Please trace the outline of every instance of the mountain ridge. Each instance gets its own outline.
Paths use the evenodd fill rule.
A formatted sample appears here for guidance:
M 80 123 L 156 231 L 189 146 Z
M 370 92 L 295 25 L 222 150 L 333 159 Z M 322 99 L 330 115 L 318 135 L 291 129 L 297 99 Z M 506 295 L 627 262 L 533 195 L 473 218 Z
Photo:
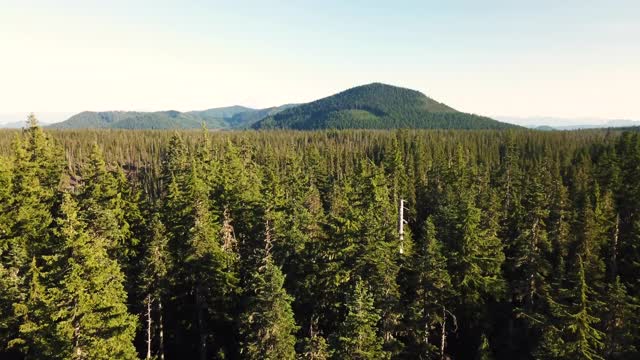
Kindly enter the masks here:
M 263 117 L 293 106 L 288 104 L 264 109 L 254 109 L 238 105 L 185 112 L 174 110 L 148 112 L 128 111 L 84 111 L 74 115 L 65 121 L 48 125 L 49 128 L 66 129 L 94 128 L 131 129 L 191 129 L 201 127 L 203 123 L 210 129 L 236 129 L 243 128 L 251 124 L 257 116 Z
M 486 117 L 461 112 L 445 104 L 428 97 L 419 91 L 380 83 L 372 83 L 364 85 L 357 86 L 305 104 L 289 104 L 261 109 L 255 109 L 239 105 L 184 112 L 173 110 L 149 112 L 125 111 L 85 111 L 74 115 L 64 121 L 47 126 L 62 129 L 95 128 L 138 129 L 186 129 L 199 128 L 203 124 L 211 129 L 287 129 L 304 130 L 327 129 L 384 129 L 407 128 L 442 129 L 496 129 L 519 128 L 519 126 L 505 123 Z

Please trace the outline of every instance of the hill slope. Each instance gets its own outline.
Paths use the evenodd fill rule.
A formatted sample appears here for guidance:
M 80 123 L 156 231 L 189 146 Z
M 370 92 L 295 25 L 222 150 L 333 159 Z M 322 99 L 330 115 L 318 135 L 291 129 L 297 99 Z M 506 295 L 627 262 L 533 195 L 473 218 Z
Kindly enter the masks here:
M 89 111 L 81 112 L 62 122 L 50 125 L 51 128 L 69 129 L 88 128 L 146 129 L 187 129 L 200 128 L 203 122 L 210 129 L 244 128 L 265 117 L 291 107 L 292 105 L 263 109 L 253 109 L 241 106 L 222 107 L 199 111 L 182 112 L 176 111 L 141 112 L 117 111 L 93 112 Z
M 337 129 L 356 128 L 389 129 L 393 128 L 490 129 L 513 128 L 518 126 L 499 122 L 489 118 L 460 112 L 444 104 L 438 102 L 417 91 L 379 83 L 373 83 L 368 85 L 358 86 L 325 98 L 282 111 L 256 122 L 252 127 L 256 129 L 294 129 L 303 130 L 333 128 Z

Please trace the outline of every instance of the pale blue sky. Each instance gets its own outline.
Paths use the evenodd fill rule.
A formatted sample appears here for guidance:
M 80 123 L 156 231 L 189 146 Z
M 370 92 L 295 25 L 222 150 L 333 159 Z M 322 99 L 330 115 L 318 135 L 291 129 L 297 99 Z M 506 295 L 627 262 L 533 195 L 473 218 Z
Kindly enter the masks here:
M 284 1 L 68 1 L 0 0 L 0 112 L 75 112 L 85 110 L 192 110 L 237 104 L 260 107 L 313 100 L 353 86 L 373 82 L 382 82 L 416 89 L 459 110 L 493 116 L 541 116 L 640 119 L 640 0 L 496 1 Z

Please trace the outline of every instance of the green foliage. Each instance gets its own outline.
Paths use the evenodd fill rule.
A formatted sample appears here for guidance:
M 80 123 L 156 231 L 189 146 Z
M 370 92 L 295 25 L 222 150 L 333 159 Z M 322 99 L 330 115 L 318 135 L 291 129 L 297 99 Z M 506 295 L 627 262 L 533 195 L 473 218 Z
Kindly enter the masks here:
M 241 357 L 247 359 L 267 359 L 271 360 L 282 359 L 296 359 L 295 346 L 296 341 L 295 334 L 298 328 L 295 323 L 291 303 L 293 299 L 284 288 L 284 277 L 278 266 L 274 264 L 269 253 L 270 241 L 267 234 L 266 250 L 262 262 L 247 283 L 245 289 L 246 303 L 239 319 L 240 333 L 242 337 L 242 344 Z
M 517 126 L 502 123 L 485 117 L 458 112 L 447 106 L 431 99 L 416 91 L 378 83 L 371 84 L 352 88 L 342 92 L 313 102 L 297 106 L 267 117 L 255 123 L 252 127 L 256 129 L 292 129 L 301 130 L 324 129 L 347 129 L 351 128 L 372 129 L 413 128 L 425 128 L 490 129 L 513 128 Z
M 57 253 L 45 257 L 47 270 L 42 276 L 34 258 L 30 271 L 29 291 L 25 304 L 15 304 L 16 315 L 21 316 L 20 337 L 12 343 L 22 346 L 26 355 L 41 358 L 68 359 L 107 359 L 115 357 L 125 359 L 135 359 L 136 354 L 133 342 L 136 326 L 136 318 L 128 313 L 125 302 L 124 277 L 116 261 L 109 258 L 105 238 L 88 236 L 84 225 L 78 217 L 77 205 L 69 194 L 64 194 L 55 231 L 55 235 L 62 247 Z
M 346 317 L 342 323 L 338 335 L 336 348 L 337 348 L 336 356 L 340 359 L 382 359 L 389 358 L 389 354 L 382 349 L 383 340 L 377 334 L 377 324 L 381 318 L 374 306 L 373 296 L 370 294 L 365 281 L 357 281 L 346 303 L 347 312 Z
M 431 218 L 426 219 L 422 232 L 422 236 L 416 245 L 411 265 L 410 274 L 411 284 L 410 305 L 408 314 L 409 328 L 415 348 L 411 350 L 422 359 L 435 359 L 440 357 L 440 332 L 446 319 L 446 308 L 451 302 L 454 291 L 447 268 L 447 260 L 443 254 L 442 244 L 437 240 L 435 227 Z
M 576 290 L 573 296 L 573 303 L 568 312 L 565 325 L 568 332 L 567 340 L 565 341 L 566 355 L 568 359 L 604 359 L 601 355 L 604 345 L 602 341 L 604 334 L 594 326 L 600 320 L 591 314 L 592 308 L 588 298 L 588 293 L 590 290 L 586 282 L 585 271 L 581 257 L 578 261 Z
M 303 346 L 303 351 L 298 357 L 299 359 L 310 360 L 327 360 L 331 358 L 332 352 L 329 347 L 324 337 L 314 334 L 309 338 L 305 338 Z
M 285 105 L 280 107 L 274 107 L 263 109 L 253 109 L 240 106 L 235 106 L 198 111 L 182 112 L 173 110 L 169 111 L 145 112 L 117 111 L 95 112 L 87 111 L 79 113 L 62 122 L 50 125 L 51 128 L 62 129 L 77 129 L 98 128 L 121 129 L 197 129 L 203 124 L 213 129 L 242 128 L 248 126 L 265 117 L 280 112 L 292 105 Z
M 40 130 L 33 121 L 28 131 L 0 131 L 0 358 L 132 358 L 141 356 L 175 358 L 294 358 L 541 359 L 636 359 L 640 345 L 638 318 L 640 254 L 640 193 L 639 189 L 640 135 L 613 131 L 542 132 L 521 130 L 491 131 L 398 130 L 394 132 L 355 130 L 248 132 L 87 130 L 83 131 Z M 401 242 L 398 235 L 399 199 L 405 199 L 405 239 Z M 403 90 L 377 102 L 402 101 Z M 348 108 L 348 114 L 372 111 L 364 108 Z M 363 90 L 362 99 L 376 95 Z

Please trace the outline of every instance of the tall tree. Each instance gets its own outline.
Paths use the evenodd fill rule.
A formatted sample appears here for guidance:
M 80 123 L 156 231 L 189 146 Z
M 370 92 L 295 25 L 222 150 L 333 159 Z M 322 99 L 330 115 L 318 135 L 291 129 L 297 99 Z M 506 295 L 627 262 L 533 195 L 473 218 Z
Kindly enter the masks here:
M 159 359 L 164 359 L 164 313 L 163 304 L 166 304 L 165 300 L 168 290 L 168 273 L 172 264 L 168 248 L 168 240 L 165 228 L 160 219 L 158 214 L 154 213 L 153 218 L 149 224 L 148 229 L 148 237 L 146 241 L 144 255 L 142 263 L 142 271 L 140 283 L 141 291 L 144 295 L 145 316 L 146 328 L 145 332 L 147 345 L 146 358 L 149 359 L 156 354 Z M 154 339 L 157 339 L 157 345 L 153 346 Z
M 367 285 L 365 281 L 358 281 L 355 286 L 346 303 L 347 313 L 346 317 L 342 323 L 338 333 L 336 357 L 340 359 L 361 360 L 385 359 L 390 358 L 390 354 L 384 351 L 382 347 L 384 340 L 377 335 L 377 325 L 381 318 L 374 306 L 374 301 L 373 297 L 367 289 Z
M 48 232 L 53 220 L 52 212 L 56 202 L 55 194 L 61 179 L 64 162 L 61 150 L 50 136 L 41 129 L 35 116 L 30 114 L 27 121 L 27 126 L 13 141 L 13 155 L 9 163 L 4 159 L 0 161 L 0 213 L 0 270 L 1 275 L 0 286 L 2 293 L 0 304 L 0 340 L 4 348 L 8 341 L 18 336 L 18 321 L 11 307 L 13 303 L 23 304 L 27 301 L 26 296 L 28 292 L 28 276 L 32 257 L 38 257 L 50 249 Z
M 270 252 L 272 247 L 268 224 L 265 236 L 265 249 L 259 252 L 262 258 L 253 274 L 245 286 L 245 303 L 239 319 L 239 324 L 242 341 L 241 357 L 247 359 L 266 359 L 270 360 L 283 359 L 296 359 L 295 346 L 296 341 L 295 334 L 297 328 L 291 307 L 292 297 L 288 295 L 283 286 L 285 279 L 280 269 L 274 262 Z
M 78 217 L 78 206 L 69 194 L 65 192 L 60 210 L 60 216 L 56 221 L 55 235 L 63 247 L 54 255 L 48 258 L 51 268 L 47 275 L 50 286 L 47 288 L 46 313 L 48 317 L 38 326 L 53 325 L 50 333 L 48 333 L 49 343 L 57 347 L 47 349 L 45 353 L 54 354 L 51 358 L 68 359 L 109 359 L 115 357 L 123 359 L 136 359 L 136 354 L 133 342 L 137 319 L 127 311 L 124 277 L 117 262 L 109 257 L 107 250 L 107 239 L 89 236 L 86 227 Z M 37 283 L 34 279 L 31 284 L 35 287 Z M 33 329 L 32 324 L 26 328 Z
M 454 292 L 451 284 L 451 280 L 446 267 L 447 261 L 442 252 L 442 245 L 436 238 L 436 230 L 431 218 L 426 219 L 421 237 L 416 245 L 412 261 L 411 276 L 416 284 L 410 285 L 416 289 L 411 294 L 411 301 L 409 311 L 410 324 L 408 330 L 416 347 L 408 349 L 419 359 L 441 359 L 444 355 L 441 346 L 447 341 L 442 337 L 446 335 L 447 308 Z
M 591 290 L 588 285 L 586 279 L 585 270 L 581 256 L 579 256 L 575 273 L 576 286 L 571 298 L 572 302 L 569 306 L 564 325 L 566 339 L 564 345 L 566 350 L 565 357 L 567 359 L 585 360 L 604 359 L 602 350 L 604 346 L 603 342 L 604 334 L 595 327 L 600 320 L 592 314 L 593 308 L 589 298 Z

